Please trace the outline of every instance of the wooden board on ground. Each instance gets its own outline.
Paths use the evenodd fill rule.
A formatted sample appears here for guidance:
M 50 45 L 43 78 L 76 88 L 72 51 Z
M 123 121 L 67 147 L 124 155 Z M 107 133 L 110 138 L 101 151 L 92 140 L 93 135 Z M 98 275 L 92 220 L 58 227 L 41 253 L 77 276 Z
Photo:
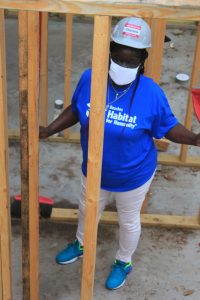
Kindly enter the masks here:
M 199 215 L 193 216 L 184 216 L 151 214 L 141 214 L 141 220 L 142 226 L 147 227 L 155 226 L 156 227 L 172 228 L 193 229 L 200 229 Z M 52 214 L 50 220 L 50 221 L 61 222 L 77 222 L 78 218 L 78 210 L 74 209 L 53 208 Z M 100 222 L 104 224 L 112 224 L 114 225 L 118 223 L 117 212 L 106 211 L 102 213 L 102 217 Z

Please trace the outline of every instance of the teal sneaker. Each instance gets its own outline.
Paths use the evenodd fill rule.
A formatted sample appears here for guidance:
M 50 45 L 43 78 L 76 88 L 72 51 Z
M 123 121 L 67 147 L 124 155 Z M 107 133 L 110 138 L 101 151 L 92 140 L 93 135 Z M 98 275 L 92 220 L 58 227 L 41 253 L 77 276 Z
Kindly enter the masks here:
M 119 260 L 116 260 L 108 277 L 105 284 L 106 288 L 112 290 L 117 289 L 124 285 L 127 275 L 131 272 L 132 268 L 132 263 L 126 263 Z
M 76 240 L 72 243 L 68 244 L 68 246 L 60 252 L 57 255 L 55 261 L 56 259 L 56 263 L 61 264 L 67 264 L 75 262 L 77 259 L 83 256 L 83 245 L 82 247 L 78 240 Z

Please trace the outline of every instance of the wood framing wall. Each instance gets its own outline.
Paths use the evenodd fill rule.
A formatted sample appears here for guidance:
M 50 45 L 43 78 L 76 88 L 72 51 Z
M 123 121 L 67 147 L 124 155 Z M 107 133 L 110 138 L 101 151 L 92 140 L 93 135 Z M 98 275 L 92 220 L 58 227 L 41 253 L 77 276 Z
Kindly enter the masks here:
M 86 192 L 86 200 L 87 204 L 85 213 L 84 230 L 84 250 L 81 297 L 82 300 L 93 299 L 93 290 L 96 253 L 97 230 L 98 218 L 98 203 L 100 188 L 102 159 L 102 155 L 104 128 L 104 120 L 107 85 L 107 72 L 110 38 L 110 18 L 105 16 L 101 17 L 95 15 L 94 26 L 93 52 L 92 69 L 92 82 L 91 95 L 89 136 L 88 157 L 87 173 Z M 98 118 L 103 122 L 97 122 Z M 91 276 L 87 276 L 89 272 Z M 97 140 L 96 136 L 100 137 Z
M 19 89 L 20 111 L 20 123 L 21 161 L 21 174 L 22 216 L 22 266 L 23 288 L 23 299 L 30 299 L 32 300 L 39 299 L 39 241 L 39 226 L 38 203 L 38 127 L 38 107 L 39 85 L 39 50 L 39 13 L 20 11 L 18 21 L 19 19 Z
M 41 75 L 40 79 L 42 100 L 41 107 L 41 121 L 44 126 L 47 122 L 47 111 L 48 97 L 47 88 L 48 84 L 47 67 L 48 39 L 47 31 L 48 25 L 48 12 L 57 12 L 67 14 L 66 49 L 65 86 L 65 105 L 70 97 L 71 65 L 71 35 L 73 14 L 89 14 L 94 16 L 93 62 L 92 66 L 93 70 L 90 121 L 90 134 L 88 160 L 88 178 L 86 188 L 86 213 L 81 300 L 93 300 L 93 294 L 97 230 L 97 217 L 100 183 L 104 117 L 106 90 L 106 79 L 110 30 L 110 17 L 132 15 L 146 18 L 152 28 L 155 48 L 151 51 L 147 64 L 147 73 L 159 83 L 160 73 L 160 66 L 162 59 L 162 49 L 157 39 L 163 39 L 165 33 L 166 19 L 175 18 L 200 21 L 200 5 L 199 0 L 174 0 L 171 6 L 167 0 L 121 1 L 91 1 L 81 0 L 77 1 L 61 0 L 30 1 L 24 0 L 14 1 L 0 0 L 0 112 L 0 134 L 1 138 L 0 153 L 0 164 L 2 172 L 0 172 L 0 299 L 7 300 L 12 298 L 11 277 L 9 194 L 8 171 L 8 144 L 6 98 L 5 42 L 4 23 L 4 9 L 19 9 L 19 79 L 20 111 L 21 115 L 20 122 L 20 137 L 22 152 L 22 211 L 23 299 L 39 300 L 39 256 L 38 252 L 39 238 L 38 193 L 38 132 L 39 118 L 38 114 L 39 82 L 39 13 L 42 17 L 41 30 Z M 195 217 L 169 216 L 152 216 L 151 221 L 149 215 L 142 216 L 143 223 L 175 226 L 183 226 L 187 221 L 191 228 L 200 228 L 199 213 Z M 167 164 L 200 166 L 200 159 L 188 157 L 187 148 L 183 145 L 179 156 L 160 155 L 159 162 Z M 196 85 L 200 69 L 200 23 L 198 23 L 196 46 L 193 64 L 193 68 L 190 88 Z M 191 96 L 189 91 L 185 125 L 190 129 L 192 112 Z M 66 130 L 64 139 L 77 141 L 77 137 Z M 152 68 L 155 55 L 159 61 L 156 68 Z M 52 219 L 57 220 L 59 212 L 54 210 Z M 111 212 L 108 218 L 117 221 Z M 101 101 L 94 97 L 94 91 Z
M 173 0 L 173 2 L 166 0 L 128 0 L 130 1 L 124 0 L 119 1 L 113 0 L 103 0 L 99 1 L 89 0 L 73 0 L 75 1 L 67 0 L 20 0 L 16 1 L 8 0 L 0 0 L 0 8 L 46 12 L 57 13 L 68 13 L 73 14 L 93 15 L 126 16 L 134 15 L 140 17 L 146 17 L 164 19 L 183 19 L 200 21 L 200 5 L 199 0 Z
M 161 69 L 163 54 L 164 39 L 166 28 L 166 20 L 155 18 L 144 18 L 149 24 L 152 30 L 153 48 L 149 50 L 149 56 L 146 65 L 146 75 L 153 78 L 158 84 L 160 81 Z M 48 53 L 48 13 L 41 13 L 41 59 L 40 82 L 40 87 L 41 91 L 40 96 L 41 100 L 40 109 L 41 125 L 47 125 L 48 105 L 48 61 L 47 57 Z M 200 21 L 197 26 L 196 45 L 193 60 L 193 69 L 190 82 L 190 86 L 188 91 L 187 108 L 185 114 L 185 124 L 186 128 L 191 129 L 192 125 L 192 119 L 193 111 L 191 91 L 192 87 L 197 86 L 200 75 Z M 64 87 L 65 101 L 65 107 L 70 104 L 71 76 L 71 66 L 72 24 L 73 16 L 70 14 L 66 14 L 66 40 L 65 63 L 65 83 Z M 182 144 L 178 155 L 163 153 L 159 154 L 159 164 L 182 166 L 200 166 L 200 157 L 196 156 L 192 156 L 188 154 L 188 146 Z M 79 143 L 80 139 L 78 132 L 73 132 L 69 129 L 64 131 L 64 137 L 50 137 L 48 141 Z M 19 129 L 9 129 L 9 137 L 12 139 L 19 139 Z M 167 141 L 161 142 L 157 140 L 155 145 L 158 145 L 158 150 L 160 143 L 167 144 Z M 159 42 L 163 40 L 163 44 Z M 154 65 L 155 59 L 157 63 Z
M 4 11 L 0 10 L 0 75 L 0 138 L 1 141 L 0 146 L 0 299 L 5 300 L 12 299 L 11 278 L 11 265 L 10 242 L 11 236 L 10 232 L 10 228 L 9 193 L 8 170 L 8 144 L 7 121 L 7 103 L 6 80 L 6 71 L 5 40 L 4 13 Z

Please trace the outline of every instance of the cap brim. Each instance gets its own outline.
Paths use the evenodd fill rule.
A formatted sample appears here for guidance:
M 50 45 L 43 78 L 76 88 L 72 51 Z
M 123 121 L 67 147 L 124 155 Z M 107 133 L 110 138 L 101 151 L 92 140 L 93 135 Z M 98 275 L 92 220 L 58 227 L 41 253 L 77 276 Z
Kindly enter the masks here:
M 134 41 L 134 45 L 133 47 L 133 43 L 128 41 L 129 40 L 124 40 L 120 39 L 120 40 L 113 38 L 112 34 L 110 40 L 118 44 L 130 47 L 132 48 L 141 49 L 151 48 L 152 46 L 151 44 L 145 45 L 141 44 L 141 42 Z

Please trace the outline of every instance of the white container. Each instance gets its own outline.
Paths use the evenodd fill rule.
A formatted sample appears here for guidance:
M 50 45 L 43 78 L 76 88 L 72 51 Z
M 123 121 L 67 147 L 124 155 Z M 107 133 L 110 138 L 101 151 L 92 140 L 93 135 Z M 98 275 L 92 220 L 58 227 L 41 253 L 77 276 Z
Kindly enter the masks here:
M 176 75 L 176 80 L 179 82 L 183 82 L 183 83 L 187 82 L 190 78 L 189 75 L 188 75 L 184 73 L 180 73 Z
M 64 103 L 63 100 L 59 99 L 56 99 L 54 102 L 54 111 L 53 120 L 57 119 L 58 117 L 62 112 Z M 59 136 L 60 134 L 61 133 L 56 133 L 52 136 Z

